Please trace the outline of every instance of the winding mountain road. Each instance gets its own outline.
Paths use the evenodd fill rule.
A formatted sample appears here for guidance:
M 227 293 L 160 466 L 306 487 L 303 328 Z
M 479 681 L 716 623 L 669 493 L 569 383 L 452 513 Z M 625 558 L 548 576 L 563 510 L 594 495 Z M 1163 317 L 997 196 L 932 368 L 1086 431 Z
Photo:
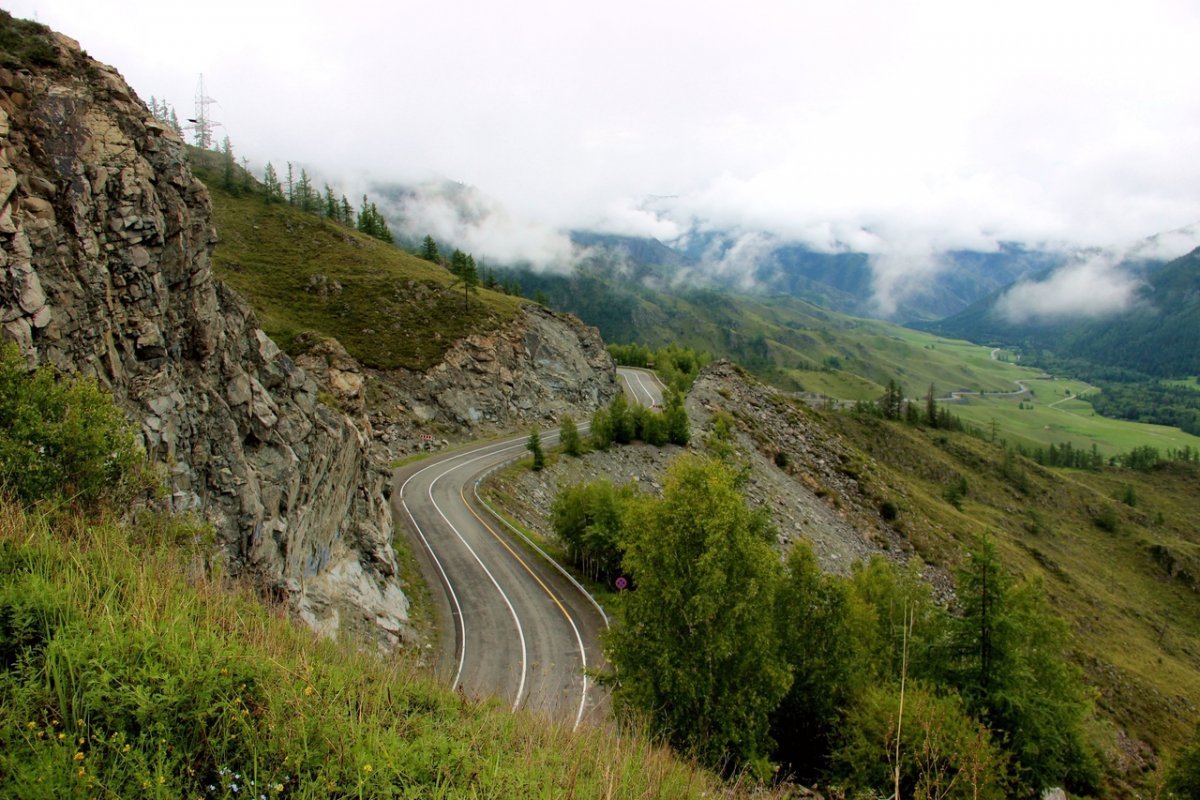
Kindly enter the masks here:
M 396 521 L 410 532 L 421 569 L 431 590 L 440 632 L 438 664 L 453 688 L 471 696 L 500 696 L 515 710 L 528 709 L 555 719 L 569 719 L 575 727 L 600 714 L 607 701 L 586 672 L 604 664 L 599 636 L 609 623 L 601 607 L 571 576 L 525 537 L 494 515 L 478 494 L 478 484 L 491 471 L 526 454 L 527 436 L 519 436 L 440 455 L 397 470 L 394 475 L 393 510 Z M 661 401 L 661 388 L 653 374 L 622 368 L 619 372 L 627 390 L 648 405 Z M 542 432 L 542 441 L 549 446 L 557 441 L 558 431 Z
M 620 367 L 618 373 L 625 385 L 627 394 L 632 401 L 647 407 L 662 406 L 664 386 L 656 374 L 652 370 L 629 367 Z

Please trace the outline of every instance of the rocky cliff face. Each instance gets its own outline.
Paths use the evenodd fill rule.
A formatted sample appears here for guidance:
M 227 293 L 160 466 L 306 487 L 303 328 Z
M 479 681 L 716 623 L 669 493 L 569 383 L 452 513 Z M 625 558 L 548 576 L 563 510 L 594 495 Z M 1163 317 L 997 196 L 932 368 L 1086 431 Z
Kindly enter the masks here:
M 529 305 L 514 319 L 496 331 L 472 335 L 453 343 L 440 363 L 425 372 L 398 370 L 372 375 L 391 397 L 376 418 L 377 433 L 386 438 L 411 438 L 412 430 L 427 429 L 430 423 L 461 429 L 498 428 L 552 424 L 567 413 L 583 420 L 620 391 L 613 362 L 597 330 L 568 315 L 558 314 L 539 306 Z M 331 361 L 331 389 L 335 384 L 334 368 Z
M 234 570 L 254 576 L 318 630 L 331 634 L 347 629 L 369 634 L 388 647 L 407 635 L 407 601 L 397 580 L 384 476 L 368 463 L 363 435 L 348 419 L 318 403 L 315 383 L 257 327 L 247 305 L 213 278 L 209 259 L 215 239 L 207 192 L 186 168 L 182 142 L 153 119 L 116 71 L 87 58 L 73 41 L 46 32 L 54 63 L 31 70 L 0 70 L 0 316 L 5 336 L 17 342 L 31 364 L 49 364 L 64 373 L 96 376 L 140 425 L 147 452 L 166 467 L 175 508 L 200 510 L 211 521 Z

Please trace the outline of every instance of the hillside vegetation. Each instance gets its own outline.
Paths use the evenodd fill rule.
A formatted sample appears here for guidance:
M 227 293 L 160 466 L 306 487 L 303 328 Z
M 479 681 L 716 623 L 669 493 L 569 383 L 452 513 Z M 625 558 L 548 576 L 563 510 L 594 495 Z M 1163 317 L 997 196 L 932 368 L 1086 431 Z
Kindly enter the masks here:
M 267 332 L 287 350 L 301 332 L 312 331 L 338 339 L 353 357 L 369 367 L 423 370 L 435 365 L 455 340 L 477 331 L 494 329 L 517 314 L 522 299 L 483 289 L 473 290 L 467 303 L 461 284 L 444 268 L 338 223 L 281 202 L 266 203 L 260 191 L 236 192 L 226 190 L 216 169 L 195 163 L 194 170 L 210 189 L 219 241 L 212 261 L 217 275 L 249 300 Z
M 1070 623 L 1073 650 L 1090 683 L 1099 688 L 1098 706 L 1122 736 L 1105 735 L 1110 747 L 1126 735 L 1147 742 L 1162 754 L 1177 750 L 1193 730 L 1200 712 L 1200 618 L 1194 596 L 1200 588 L 1200 538 L 1196 534 L 1194 498 L 1200 494 L 1200 466 L 1176 461 L 1143 471 L 1110 467 L 1095 471 L 1044 468 L 994 443 L 960 433 L 890 422 L 855 414 L 804 410 L 851 444 L 863 460 L 851 468 L 864 494 L 895 506 L 896 524 L 925 561 L 953 568 L 978 536 L 991 535 L 1009 572 L 1041 581 L 1056 610 Z M 1136 767 L 1136 754 L 1111 751 L 1111 763 Z M 751 430 L 768 447 L 769 432 Z
M 850 400 L 878 398 L 889 379 L 896 379 L 920 392 L 933 383 L 940 395 L 961 389 L 995 391 L 1012 391 L 1014 375 L 1001 364 L 992 363 L 984 349 L 879 321 L 854 318 L 790 296 L 765 297 L 707 290 L 658 291 L 638 284 L 616 282 L 594 272 L 581 271 L 572 276 L 521 274 L 520 281 L 525 292 L 543 292 L 552 306 L 568 310 L 599 329 L 607 342 L 625 344 L 636 342 L 655 348 L 674 344 L 735 360 L 762 379 L 787 390 L 805 391 Z
M 45 372 L 26 377 L 14 351 L 7 351 L 0 391 L 0 480 L 10 489 L 0 500 L 0 796 L 25 798 L 504 797 L 737 797 L 741 792 L 635 734 L 598 727 L 578 731 L 448 691 L 420 664 L 418 653 L 389 658 L 358 649 L 356 643 L 318 640 L 312 631 L 289 623 L 284 610 L 246 584 L 229 579 L 214 554 L 212 530 L 195 520 L 141 511 L 120 522 L 115 508 L 127 509 L 127 479 L 140 480 L 132 433 L 108 397 L 91 384 L 58 384 Z M 28 453 L 35 451 L 58 479 L 49 483 L 26 474 Z M 108 491 L 75 492 L 99 472 L 106 472 Z M 94 435 L 77 440 L 73 425 L 82 410 Z
M 1186 746 L 1200 717 L 1200 613 L 1194 600 L 1200 584 L 1200 541 L 1195 530 L 1193 498 L 1200 492 L 1200 463 L 1143 460 L 1078 469 L 1044 467 L 997 441 L 923 421 L 888 420 L 864 410 L 815 409 L 746 378 L 730 365 L 713 364 L 699 376 L 690 399 L 693 448 L 724 460 L 751 489 L 756 513 L 773 515 L 780 530 L 760 537 L 773 543 L 810 537 L 820 556 L 848 569 L 845 556 L 865 542 L 931 580 L 951 633 L 970 610 L 972 591 L 963 590 L 985 542 L 1023 599 L 1045 595 L 1048 619 L 1035 626 L 1042 643 L 1001 649 L 1006 658 L 1041 658 L 1063 649 L 1080 673 L 1097 712 L 1084 721 L 1081 737 L 1100 762 L 1099 796 L 1152 796 L 1165 769 Z M 773 581 L 762 559 L 737 555 L 738 568 L 715 569 L 738 539 L 709 531 L 739 517 L 732 511 L 696 513 L 687 502 L 670 517 L 680 530 L 705 529 L 685 543 L 636 508 L 656 495 L 669 500 L 675 467 L 645 453 L 618 458 L 600 454 L 556 462 L 544 489 L 558 498 L 546 509 L 531 482 L 507 473 L 491 484 L 498 501 L 526 524 L 559 534 L 549 545 L 590 574 L 627 575 L 635 587 L 613 598 L 613 612 L 640 635 L 613 639 L 620 701 L 648 712 L 675 742 L 719 762 L 726 751 L 751 760 L 762 753 L 761 731 L 743 719 L 770 691 L 748 700 L 719 676 L 751 668 L 737 654 L 754 651 L 754 668 L 771 669 L 770 633 L 744 621 L 752 615 L 744 600 Z M 773 757 L 809 782 L 884 785 L 881 775 L 856 771 L 878 757 L 881 738 L 854 739 L 864 730 L 895 719 L 873 703 L 897 696 L 900 601 L 876 587 L 889 583 L 888 571 L 874 564 L 849 570 L 853 578 L 824 577 L 836 595 L 846 586 L 857 614 L 867 605 L 889 610 L 890 670 L 882 669 L 868 632 L 836 629 L 821 590 L 783 603 L 782 643 L 806 630 L 814 638 L 787 656 L 795 687 L 808 692 L 795 708 L 796 731 L 772 721 Z M 1012 751 L 1029 782 L 1056 779 L 1050 762 L 1029 766 L 1036 758 L 1050 758 L 1046 740 L 1023 752 L 996 709 L 984 711 L 960 667 L 965 652 L 952 636 L 918 623 L 911 676 L 943 697 L 957 690 L 1000 749 Z M 1020 665 L 1004 701 L 1037 718 L 1033 695 L 1013 697 L 1037 687 L 1065 703 L 1070 694 L 1035 678 Z M 660 641 L 679 639 L 678 653 L 656 659 L 643 633 L 665 616 Z M 682 663 L 721 663 L 704 681 L 686 680 Z M 848 524 L 839 531 L 806 527 L 827 513 Z M 676 632 L 727 623 L 716 634 L 694 641 Z M 708 555 L 693 556 L 701 541 L 719 542 Z M 793 502 L 826 508 L 797 515 Z M 672 717 L 675 709 L 700 707 L 711 710 Z M 1072 756 L 1059 763 L 1082 769 L 1086 760 Z M 656 693 L 680 692 L 680 698 L 664 704 Z M 880 697 L 863 688 L 873 682 L 886 688 Z M 724 701 L 695 696 L 701 686 Z M 647 585 L 653 602 L 637 602 Z M 764 574 L 748 576 L 752 563 Z

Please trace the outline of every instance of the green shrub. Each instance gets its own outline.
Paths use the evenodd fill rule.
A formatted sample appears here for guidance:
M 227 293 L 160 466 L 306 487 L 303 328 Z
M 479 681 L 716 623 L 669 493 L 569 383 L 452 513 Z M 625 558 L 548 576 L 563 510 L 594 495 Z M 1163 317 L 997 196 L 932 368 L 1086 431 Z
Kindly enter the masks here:
M 0 482 L 25 503 L 57 498 L 89 509 L 106 500 L 119 503 L 149 485 L 149 473 L 132 427 L 110 398 L 93 379 L 59 380 L 48 367 L 29 373 L 15 345 L 9 345 L 0 350 Z
M 901 694 L 898 686 L 872 687 L 848 714 L 841 747 L 834 758 L 840 774 L 846 776 L 850 788 L 873 792 L 872 796 L 887 796 L 893 792 L 897 751 L 900 776 L 900 796 L 918 798 L 1003 798 L 1006 758 L 985 727 L 970 718 L 956 695 L 941 695 L 919 684 L 909 683 L 905 689 L 902 719 L 900 715 Z
M 1198 726 L 1192 741 L 1183 752 L 1178 755 L 1167 771 L 1165 787 L 1169 797 L 1179 798 L 1183 800 L 1200 800 L 1200 726 Z
M 893 521 L 898 517 L 899 510 L 896 504 L 890 500 L 885 500 L 880 503 L 879 512 L 882 518 L 886 521 Z

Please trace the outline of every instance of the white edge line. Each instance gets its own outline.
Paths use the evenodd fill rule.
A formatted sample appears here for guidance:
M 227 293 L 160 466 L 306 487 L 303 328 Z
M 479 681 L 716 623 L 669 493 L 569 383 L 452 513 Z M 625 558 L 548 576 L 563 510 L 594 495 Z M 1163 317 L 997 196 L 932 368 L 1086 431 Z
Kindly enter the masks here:
M 497 450 L 482 454 L 453 466 L 433 479 L 427 492 L 435 509 L 480 565 L 503 598 L 517 626 L 522 648 L 522 677 L 513 709 L 518 710 L 524 690 L 527 667 L 527 650 L 520 621 L 512 604 L 493 575 L 476 552 L 444 514 L 432 495 L 433 485 L 449 473 L 489 456 L 496 455 L 518 446 L 521 439 L 484 446 L 484 448 L 499 446 Z M 478 492 L 479 484 L 493 473 L 516 459 L 510 458 L 490 468 L 473 483 L 473 493 L 477 501 L 482 504 L 496 521 L 515 533 L 570 582 L 572 586 L 583 595 L 600 614 L 606 629 L 610 628 L 610 621 L 602 606 L 564 567 L 527 536 L 501 516 Z M 456 593 L 441 563 L 404 499 L 404 489 L 414 477 L 446 462 L 442 461 L 428 465 L 405 480 L 400 489 L 401 504 L 433 559 L 458 611 L 459 626 L 462 636 L 458 669 L 452 688 L 456 689 L 460 682 L 465 660 L 465 620 Z M 580 651 L 583 670 L 581 700 L 573 730 L 578 729 L 585 711 L 588 687 L 586 651 L 580 631 L 568 613 L 567 618 L 574 632 Z M 634 372 L 643 391 L 653 402 L 653 396 L 645 387 L 639 374 Z M 468 451 L 445 460 L 451 461 L 478 451 Z M 558 434 L 553 432 L 544 434 L 547 439 L 554 439 Z M 580 426 L 581 432 L 589 430 L 591 425 L 586 423 Z
M 405 480 L 400 489 L 400 503 L 430 555 L 439 573 L 453 603 L 460 633 L 459 648 L 460 653 L 456 673 L 451 686 L 451 691 L 455 691 L 458 687 L 464 667 L 466 642 L 465 621 L 461 606 L 452 584 L 435 552 L 405 501 L 404 496 L 404 489 L 415 476 L 435 465 L 430 465 L 412 475 Z
M 586 651 L 581 634 L 572 616 L 564 611 L 564 615 L 572 628 L 579 648 L 582 667 L 582 687 L 581 698 L 573 730 L 577 730 L 582 721 L 586 705 L 589 686 L 587 671 L 587 665 Z M 473 488 L 473 493 L 477 501 L 482 504 L 495 519 L 519 535 L 532 546 L 547 560 L 555 566 L 560 566 L 521 532 L 501 517 L 479 494 L 478 490 L 481 478 L 474 481 Z M 590 595 L 584 590 L 568 575 L 568 579 L 590 599 Z M 608 627 L 608 619 L 604 616 L 606 628 Z
M 516 534 L 530 546 L 547 562 L 566 578 L 573 587 L 583 595 L 600 614 L 606 629 L 610 628 L 610 621 L 605 611 L 590 593 L 558 562 L 525 534 L 502 517 L 492 505 L 482 498 L 478 491 L 481 482 L 500 469 L 516 459 L 510 459 L 493 466 L 475 479 L 473 486 L 474 497 L 489 513 L 496 521 Z M 582 685 L 581 700 L 574 725 L 572 730 L 578 730 L 585 712 L 589 686 L 586 651 L 580 631 L 570 614 L 565 615 L 574 632 L 580 651 L 582 667 Z M 555 438 L 558 434 L 552 432 L 545 434 L 548 440 Z M 590 430 L 590 424 L 580 425 L 581 431 Z
M 466 643 L 465 616 L 454 588 L 443 566 L 404 498 L 405 489 L 411 480 L 424 472 L 466 455 L 470 455 L 478 450 L 469 450 L 426 466 L 409 476 L 400 486 L 400 503 L 434 562 L 457 612 L 458 626 L 461 637 L 459 645 L 459 659 L 456 672 L 451 688 L 452 692 L 458 688 L 464 667 Z M 504 445 L 498 452 L 502 452 L 519 439 L 484 445 L 484 448 Z
M 433 488 L 437 482 L 452 472 L 484 458 L 502 453 L 518 445 L 512 445 L 490 452 L 484 453 L 455 465 L 451 466 L 431 481 L 427 494 L 434 508 L 475 559 L 499 593 L 507 606 L 516 626 L 521 648 L 521 675 L 517 692 L 512 708 L 514 712 L 519 709 L 523 698 L 527 679 L 528 667 L 527 645 L 520 619 L 512 602 L 491 571 L 455 525 L 451 522 L 433 497 Z

